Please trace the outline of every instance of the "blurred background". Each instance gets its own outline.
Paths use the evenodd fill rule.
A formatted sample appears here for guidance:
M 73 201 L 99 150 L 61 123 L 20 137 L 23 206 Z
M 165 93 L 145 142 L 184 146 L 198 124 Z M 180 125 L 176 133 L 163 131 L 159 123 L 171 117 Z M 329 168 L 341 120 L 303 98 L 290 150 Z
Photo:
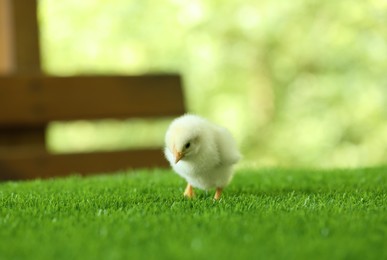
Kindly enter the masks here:
M 177 72 L 183 76 L 188 112 L 199 114 L 230 129 L 240 145 L 244 157 L 243 166 L 330 167 L 357 167 L 387 164 L 387 2 L 383 0 L 360 1 L 308 0 L 281 1 L 201 0 L 160 0 L 156 1 L 120 0 L 71 0 L 61 1 L 39 0 L 39 19 L 41 34 L 42 65 L 45 72 L 54 75 L 103 74 L 132 75 L 161 72 Z M 162 146 L 165 131 L 171 120 L 137 120 L 123 121 L 108 120 L 95 122 L 52 123 L 47 134 L 50 150 L 57 152 L 124 149 L 129 147 Z

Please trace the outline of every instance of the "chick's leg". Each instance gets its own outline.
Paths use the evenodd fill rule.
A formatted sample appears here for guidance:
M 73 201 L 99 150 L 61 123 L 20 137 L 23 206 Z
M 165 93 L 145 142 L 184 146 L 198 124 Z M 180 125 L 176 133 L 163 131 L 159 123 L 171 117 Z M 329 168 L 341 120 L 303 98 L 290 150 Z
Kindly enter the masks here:
M 223 189 L 221 188 L 217 188 L 216 191 L 214 198 L 214 200 L 219 200 L 221 196 L 222 192 Z
M 184 192 L 184 196 L 190 198 L 192 198 L 194 195 L 193 187 L 188 183 L 186 188 Z

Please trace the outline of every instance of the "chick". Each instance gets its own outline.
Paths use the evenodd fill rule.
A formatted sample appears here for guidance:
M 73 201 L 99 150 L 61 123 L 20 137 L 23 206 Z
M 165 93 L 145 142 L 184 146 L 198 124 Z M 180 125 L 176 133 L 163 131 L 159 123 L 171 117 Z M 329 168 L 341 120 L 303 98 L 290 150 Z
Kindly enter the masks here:
M 224 187 L 228 185 L 233 176 L 233 165 L 239 161 L 241 156 L 239 152 L 236 144 L 232 136 L 228 130 L 212 123 L 201 117 L 194 115 L 186 114 L 174 120 L 169 127 L 166 133 L 165 140 L 166 147 L 164 151 L 166 158 L 170 163 L 175 172 L 185 179 L 188 183 L 183 196 L 191 198 L 195 195 L 192 187 L 207 190 L 215 187 L 216 191 L 214 198 L 216 200 L 220 199 Z

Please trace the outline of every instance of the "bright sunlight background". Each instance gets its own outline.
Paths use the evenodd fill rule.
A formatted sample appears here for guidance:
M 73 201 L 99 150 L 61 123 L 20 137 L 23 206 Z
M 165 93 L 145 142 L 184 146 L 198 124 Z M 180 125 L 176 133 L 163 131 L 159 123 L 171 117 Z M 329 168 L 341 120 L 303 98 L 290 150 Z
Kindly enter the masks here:
M 387 2 L 380 0 L 363 1 L 305 0 L 284 1 L 198 0 L 167 0 L 149 1 L 127 0 L 75 0 L 59 1 L 39 0 L 39 9 L 44 71 L 56 75 L 95 74 L 137 74 L 161 72 L 178 72 L 183 76 L 188 110 L 204 116 L 229 128 L 240 144 L 246 164 L 261 166 L 334 167 L 353 167 L 386 164 L 387 157 Z M 48 138 L 52 150 L 65 152 L 70 150 L 119 149 L 130 147 L 161 145 L 166 128 L 170 120 L 130 120 L 123 122 L 109 120 L 93 123 L 89 122 L 57 123 L 51 125 Z

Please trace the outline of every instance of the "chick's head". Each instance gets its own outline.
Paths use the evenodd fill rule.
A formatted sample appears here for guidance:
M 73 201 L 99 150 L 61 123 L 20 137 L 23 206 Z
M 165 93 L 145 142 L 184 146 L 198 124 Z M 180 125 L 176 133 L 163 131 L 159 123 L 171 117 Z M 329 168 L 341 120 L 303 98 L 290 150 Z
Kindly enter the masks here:
M 200 137 L 200 133 L 194 129 L 191 129 L 186 127 L 182 127 L 177 125 L 178 126 L 171 126 L 167 133 L 166 138 L 166 143 L 167 147 L 174 156 L 175 160 L 175 163 L 177 163 L 181 160 L 188 160 L 194 157 L 198 154 L 201 146 Z

